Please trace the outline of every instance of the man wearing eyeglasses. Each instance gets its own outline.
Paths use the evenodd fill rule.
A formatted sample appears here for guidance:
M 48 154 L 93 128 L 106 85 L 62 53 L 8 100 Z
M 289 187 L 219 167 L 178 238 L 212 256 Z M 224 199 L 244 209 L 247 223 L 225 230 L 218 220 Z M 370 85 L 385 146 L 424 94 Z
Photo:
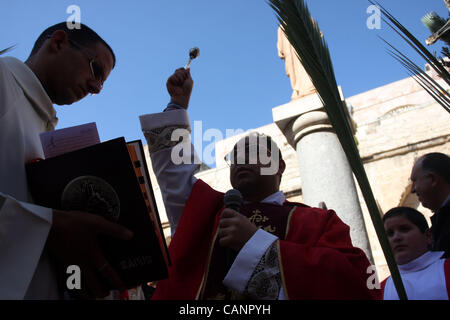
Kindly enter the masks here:
M 379 290 L 368 290 L 367 283 L 369 262 L 363 251 L 352 246 L 348 226 L 341 221 L 334 212 L 288 202 L 279 188 L 285 165 L 279 149 L 269 137 L 255 133 L 246 136 L 237 143 L 227 158 L 230 165 L 230 182 L 243 195 L 243 203 L 239 210 L 224 207 L 224 195 L 214 190 L 204 182 L 194 177 L 199 165 L 189 139 L 189 120 L 186 110 L 188 106 L 193 84 L 189 70 L 179 69 L 166 81 L 171 100 L 164 112 L 140 116 L 141 127 L 148 142 L 152 163 L 163 197 L 173 236 L 169 250 L 172 262 L 168 279 L 159 281 L 153 299 L 367 299 L 380 298 Z M 183 163 L 177 164 L 176 158 L 182 156 Z M 182 139 L 172 139 L 175 134 Z
M 35 158 L 44 158 L 39 133 L 54 129 L 58 121 L 53 104 L 64 105 L 79 101 L 89 94 L 98 94 L 115 64 L 115 56 L 109 45 L 87 26 L 81 24 L 81 29 L 68 29 L 65 22 L 48 28 L 39 36 L 28 59 L 24 63 L 12 57 L 0 58 L 0 299 L 59 299 L 66 286 L 66 268 L 73 264 L 81 268 L 82 288 L 74 291 L 81 297 L 101 297 L 109 294 L 104 285 L 105 281 L 115 288 L 123 289 L 123 283 L 101 253 L 96 237 L 99 233 L 125 239 L 131 236 L 129 231 L 98 216 L 82 212 L 64 212 L 34 205 L 27 188 L 25 164 Z M 54 271 L 56 266 L 60 266 L 61 274 Z

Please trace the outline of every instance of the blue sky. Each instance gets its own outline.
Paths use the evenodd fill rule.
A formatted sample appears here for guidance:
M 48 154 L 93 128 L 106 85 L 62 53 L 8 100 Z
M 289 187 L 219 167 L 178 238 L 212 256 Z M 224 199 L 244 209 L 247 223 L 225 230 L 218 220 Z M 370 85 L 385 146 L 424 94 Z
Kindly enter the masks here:
M 133 0 L 123 1 L 91 0 L 87 1 L 73 0 L 0 1 L 0 31 L 0 48 L 18 44 L 10 54 L 22 60 L 26 59 L 38 35 L 48 26 L 66 20 L 71 15 L 65 11 L 72 4 L 81 8 L 81 21 L 97 31 L 114 49 L 118 62 L 100 95 L 90 96 L 70 106 L 57 106 L 60 128 L 96 121 L 102 142 L 123 135 L 127 140 L 142 139 L 138 115 L 162 111 L 169 99 L 165 86 L 166 80 L 174 70 L 187 62 L 189 47 L 198 46 L 201 51 L 200 57 L 193 62 L 191 72 L 195 82 L 189 110 L 191 121 L 203 120 L 203 129 L 216 128 L 225 133 L 225 129 L 252 129 L 272 122 L 272 108 L 288 102 L 291 95 L 290 83 L 285 73 L 284 63 L 277 55 L 277 21 L 273 12 L 265 0 L 176 0 L 154 1 Z M 406 48 L 400 38 L 383 22 L 380 30 L 369 30 L 366 25 L 369 14 L 365 11 L 370 4 L 367 0 L 306 0 L 312 15 L 317 20 L 329 46 L 338 83 L 348 97 L 406 77 L 406 72 L 386 51 L 386 47 L 376 35 L 382 36 L 401 49 Z M 447 11 L 442 0 L 378 0 L 419 39 L 425 40 L 430 34 L 419 19 L 432 10 L 447 18 Z M 428 49 L 439 52 L 442 44 L 438 43 Z M 408 50 L 412 59 L 417 57 L 412 51 Z M 424 65 L 418 57 L 415 62 Z

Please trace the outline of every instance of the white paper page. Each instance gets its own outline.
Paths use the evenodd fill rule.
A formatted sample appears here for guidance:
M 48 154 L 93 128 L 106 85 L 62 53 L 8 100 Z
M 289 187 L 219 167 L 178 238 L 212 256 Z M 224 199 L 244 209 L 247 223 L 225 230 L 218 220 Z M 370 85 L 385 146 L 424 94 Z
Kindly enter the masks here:
M 96 144 L 100 143 L 98 131 L 95 122 L 85 124 L 46 132 L 40 134 L 41 143 L 44 151 L 45 158 L 49 158 L 80 149 Z

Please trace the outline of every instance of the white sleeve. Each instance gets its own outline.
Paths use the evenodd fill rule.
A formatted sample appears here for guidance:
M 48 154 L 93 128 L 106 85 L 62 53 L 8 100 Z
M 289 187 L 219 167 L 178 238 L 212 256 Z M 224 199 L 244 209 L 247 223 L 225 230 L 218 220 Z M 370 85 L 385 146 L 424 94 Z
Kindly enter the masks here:
M 0 299 L 23 299 L 35 272 L 45 245 L 52 222 L 52 209 L 18 201 L 0 192 L 0 285 Z
M 140 116 L 141 126 L 148 143 L 153 169 L 160 187 L 164 203 L 171 228 L 172 236 L 175 232 L 184 208 L 193 186 L 197 180 L 193 175 L 199 170 L 201 162 L 198 158 L 192 145 L 189 138 L 190 127 L 187 112 L 183 109 Z M 180 133 L 181 140 L 172 140 L 173 134 L 175 130 L 186 131 Z
M 166 211 L 170 224 L 172 235 L 175 233 L 179 221 L 194 184 L 197 180 L 194 175 L 198 170 L 200 166 L 199 164 L 174 164 L 171 160 L 171 153 L 174 148 L 166 148 L 151 154 L 152 166 L 158 182 L 162 195 Z
M 250 280 L 254 274 L 256 268 L 265 254 L 271 248 L 273 244 L 279 238 L 261 229 L 258 229 L 257 231 L 247 242 L 241 249 L 235 259 L 231 267 L 223 281 L 224 285 L 240 293 L 244 293 Z M 281 287 L 277 295 L 278 300 L 284 300 L 285 298 L 283 288 Z M 279 269 L 274 271 L 279 273 Z
M 385 284 L 384 292 L 383 296 L 383 300 L 399 300 L 399 297 L 394 284 L 391 276 L 390 275 Z
M 2 59 L 0 57 L 0 119 L 11 107 L 11 101 L 15 100 L 10 96 L 14 93 L 15 89 L 10 83 L 12 79 L 10 72 L 6 69 L 5 65 Z

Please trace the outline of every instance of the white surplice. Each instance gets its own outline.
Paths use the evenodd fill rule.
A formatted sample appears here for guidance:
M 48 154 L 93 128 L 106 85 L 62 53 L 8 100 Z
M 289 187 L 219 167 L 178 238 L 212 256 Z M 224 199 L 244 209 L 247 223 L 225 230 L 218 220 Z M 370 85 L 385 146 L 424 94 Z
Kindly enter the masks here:
M 446 283 L 446 276 L 444 267 L 446 259 L 441 259 L 444 252 L 434 251 L 427 251 L 427 252 L 410 262 L 402 265 L 398 265 L 399 270 L 406 293 L 409 300 L 449 300 L 448 290 Z M 384 300 L 398 300 L 399 298 L 392 279 L 390 276 L 386 282 L 384 293 Z
M 51 101 L 38 79 L 29 67 L 21 61 L 11 57 L 0 58 L 0 299 L 53 299 L 58 298 L 56 279 L 52 271 L 45 248 L 45 244 L 52 221 L 52 209 L 33 205 L 28 191 L 25 168 L 25 163 L 36 158 L 44 158 L 39 136 L 41 132 L 54 129 L 57 122 L 56 113 Z

